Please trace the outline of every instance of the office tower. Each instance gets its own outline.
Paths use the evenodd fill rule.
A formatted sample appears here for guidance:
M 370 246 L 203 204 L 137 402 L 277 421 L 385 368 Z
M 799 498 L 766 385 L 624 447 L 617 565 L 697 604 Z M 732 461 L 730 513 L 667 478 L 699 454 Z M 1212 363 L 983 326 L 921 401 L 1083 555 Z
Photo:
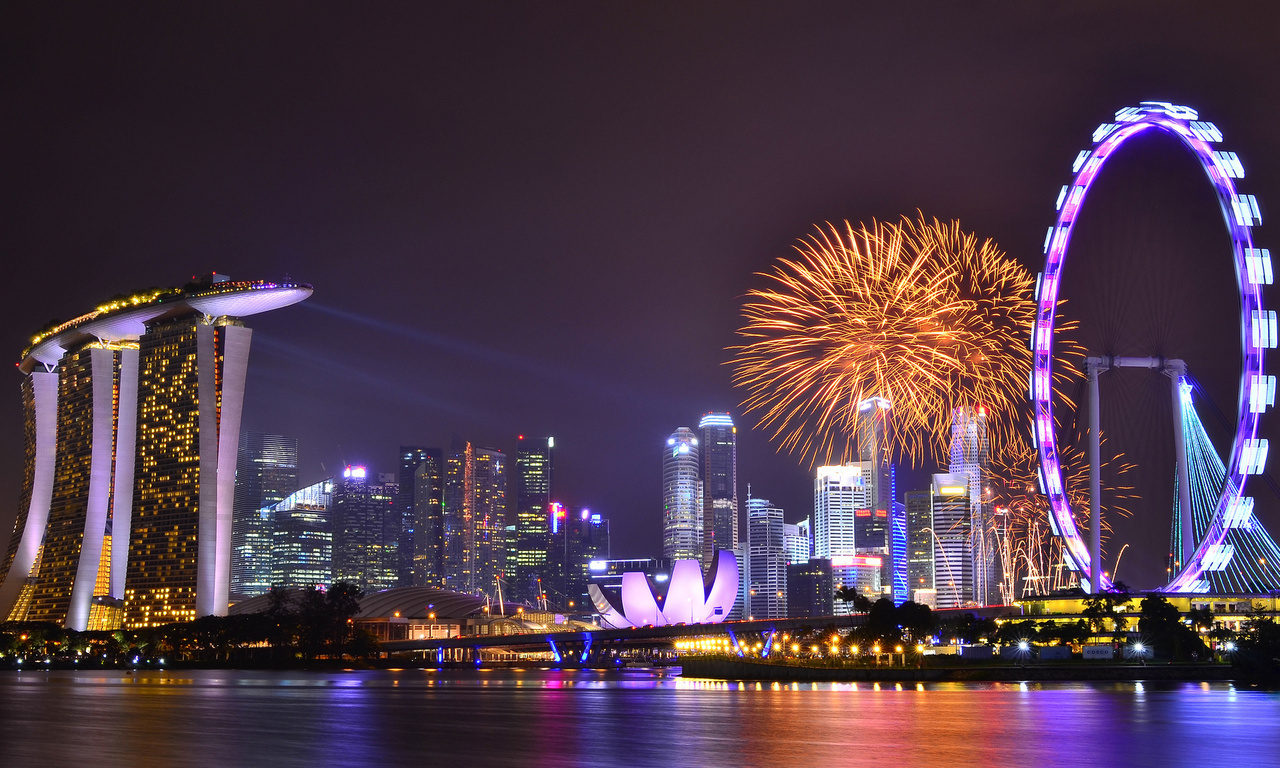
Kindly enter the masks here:
M 712 562 L 716 549 L 732 550 L 739 544 L 737 483 L 736 428 L 728 412 L 712 412 L 704 415 L 699 423 L 700 437 L 699 453 L 701 460 L 703 540 L 702 559 L 704 563 Z
M 906 508 L 902 502 L 894 501 L 890 503 L 889 518 L 889 542 L 888 563 L 882 575 L 888 579 L 891 596 L 895 605 L 899 605 L 910 599 L 910 593 L 908 569 L 908 536 Z
M 996 548 L 989 462 L 989 446 L 985 406 L 957 408 L 953 414 L 949 473 L 962 474 L 968 478 L 972 544 L 973 599 L 980 604 L 991 605 L 1002 603 L 1000 562 L 996 555 Z
M 916 590 L 932 590 L 934 586 L 934 543 L 932 525 L 932 493 L 928 490 L 907 491 L 904 495 L 908 539 L 907 558 L 908 587 L 914 599 Z
M 444 586 L 443 556 L 444 508 L 444 452 L 439 449 L 427 449 L 421 453 L 423 460 L 415 469 L 411 485 L 413 489 L 414 547 L 413 584 L 419 586 Z
M 608 519 L 585 508 L 574 514 L 560 514 L 564 509 L 558 504 L 553 504 L 555 522 L 548 562 L 549 580 L 546 591 L 551 605 L 575 612 L 590 612 L 591 600 L 587 590 L 591 578 L 590 563 L 595 562 L 606 562 L 610 556 L 610 532 Z
M 473 521 L 475 497 L 475 472 L 474 451 L 471 443 L 455 436 L 446 455 L 444 486 L 444 502 L 443 567 L 445 587 L 453 591 L 469 593 L 475 589 L 473 554 L 474 550 L 474 530 Z
M 396 501 L 396 510 L 400 520 L 400 531 L 398 539 L 398 566 L 397 579 L 400 586 L 415 585 L 414 576 L 418 536 L 417 531 L 417 516 L 414 504 L 416 488 L 416 473 L 420 465 L 429 458 L 432 449 L 418 446 L 400 446 L 399 454 L 400 464 L 397 480 L 398 490 Z
M 279 502 L 263 510 L 272 520 L 271 586 L 290 589 L 327 588 L 332 584 L 333 532 L 331 521 L 334 481 L 330 478 L 298 490 Z
M 796 563 L 787 565 L 787 606 L 789 617 L 795 618 L 824 617 L 834 615 L 834 592 L 831 560 L 824 558 L 813 558 L 806 562 Z
M 746 503 L 748 526 L 749 558 L 749 599 L 748 616 L 753 619 L 773 619 L 787 616 L 787 557 L 782 509 L 771 504 L 770 500 L 751 497 L 749 488 Z
M 672 560 L 695 559 L 701 561 L 703 553 L 703 511 L 698 439 L 688 427 L 680 427 L 667 439 L 663 454 L 663 556 Z
M 747 541 L 743 539 L 733 551 L 739 567 L 739 576 L 738 595 L 731 609 L 728 617 L 728 621 L 737 621 L 745 619 L 749 615 L 750 601 L 750 548 Z
M 863 468 L 863 480 L 866 487 L 867 507 L 873 514 L 857 517 L 855 538 L 859 549 L 865 552 L 886 552 L 889 545 L 888 514 L 895 496 L 893 486 L 893 472 L 886 439 L 887 421 L 891 406 L 884 398 L 876 397 L 859 402 L 857 416 L 859 447 L 859 461 Z
M 787 563 L 807 562 L 812 556 L 812 547 L 807 531 L 807 524 L 803 530 L 800 524 L 783 524 L 783 545 L 784 555 Z
M 873 515 L 866 463 L 856 462 L 843 465 L 819 467 L 816 472 L 813 526 L 814 557 L 824 558 L 860 554 L 856 533 L 860 530 L 866 531 L 865 525 L 859 525 L 859 521 L 864 521 Z
M 505 453 L 494 449 L 481 448 L 474 450 L 475 501 L 473 507 L 473 525 L 475 590 L 496 597 L 498 590 L 498 580 L 502 579 L 505 584 L 506 546 L 505 541 L 507 482 Z
M 148 626 L 226 612 L 229 600 L 233 498 L 241 412 L 251 332 L 239 318 L 299 302 L 311 294 L 310 286 L 231 281 L 211 275 L 180 289 L 158 289 L 112 300 L 89 313 L 38 333 L 21 360 L 25 455 L 21 500 L 14 530 L 0 568 L 0 617 L 54 622 L 85 631 L 93 611 L 105 612 L 132 626 Z
M 972 548 L 970 494 L 971 481 L 966 474 L 934 474 L 931 483 L 931 513 L 934 536 L 934 576 L 937 608 L 958 608 L 975 603 L 973 573 L 974 558 Z
M 351 582 L 366 593 L 395 587 L 398 568 L 398 517 L 395 508 L 395 483 L 373 483 L 365 466 L 348 466 L 344 470 L 341 478 L 335 480 L 332 496 L 333 550 L 333 582 Z
M 552 488 L 554 438 L 528 440 L 521 434 L 517 451 L 517 481 L 515 558 L 516 568 L 512 593 L 517 600 L 535 601 L 542 592 L 542 582 L 549 578 L 547 563 L 551 529 L 550 512 Z
M 297 439 L 292 437 L 247 431 L 240 434 L 233 506 L 231 592 L 233 598 L 238 599 L 266 593 L 272 587 L 272 517 L 267 509 L 298 489 L 297 452 Z

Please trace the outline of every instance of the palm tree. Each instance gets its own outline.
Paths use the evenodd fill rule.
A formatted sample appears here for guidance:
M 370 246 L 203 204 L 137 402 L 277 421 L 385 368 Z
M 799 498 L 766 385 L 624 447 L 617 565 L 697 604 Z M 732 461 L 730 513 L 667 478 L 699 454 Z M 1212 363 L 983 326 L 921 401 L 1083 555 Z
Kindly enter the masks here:
M 851 586 L 842 586 L 836 590 L 835 595 L 836 599 L 846 603 L 852 603 L 854 612 L 859 613 L 868 613 L 873 605 L 870 599 Z

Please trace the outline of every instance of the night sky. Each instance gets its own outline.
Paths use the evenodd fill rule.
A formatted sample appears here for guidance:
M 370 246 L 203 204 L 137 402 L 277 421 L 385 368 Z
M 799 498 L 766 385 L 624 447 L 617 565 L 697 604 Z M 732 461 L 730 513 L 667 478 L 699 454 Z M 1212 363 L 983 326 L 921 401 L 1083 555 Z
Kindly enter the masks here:
M 654 4 L 176 4 L 8 4 L 0 14 L 0 185 L 6 294 L 0 308 L 0 344 L 16 362 L 29 334 L 51 318 L 69 319 L 121 290 L 180 283 L 212 269 L 239 278 L 291 278 L 315 285 L 312 300 L 248 322 L 255 329 L 244 428 L 298 436 L 305 484 L 349 462 L 394 472 L 399 444 L 446 445 L 453 433 L 514 454 L 517 434 L 557 437 L 557 496 L 610 517 L 616 557 L 656 555 L 660 546 L 660 449 L 668 433 L 710 410 L 739 410 L 726 362 L 744 292 L 816 222 L 894 217 L 920 209 L 993 239 L 1036 272 L 1058 190 L 1097 124 L 1144 98 L 1190 104 L 1219 126 L 1247 169 L 1242 191 L 1258 195 L 1266 222 L 1280 198 L 1280 58 L 1274 42 L 1280 11 L 1274 4 L 1134 2 L 887 4 L 877 13 L 846 3 L 698 3 Z M 1105 171 L 1081 215 L 1062 291 L 1094 352 L 1183 356 L 1221 410 L 1234 414 L 1239 358 L 1238 304 L 1220 215 L 1201 171 L 1169 138 L 1134 141 Z M 1156 586 L 1162 574 L 1172 494 L 1173 454 L 1166 381 L 1153 373 L 1104 378 L 1104 428 L 1140 468 L 1131 477 L 1144 497 L 1117 534 L 1132 545 L 1118 576 L 1134 586 Z M 810 468 L 776 452 L 762 432 L 739 429 L 739 479 L 798 519 L 812 511 Z M 23 462 L 17 372 L 0 399 L 0 524 L 6 532 L 17 504 Z M 1264 521 L 1280 533 L 1280 500 L 1262 485 L 1254 489 Z M 929 468 L 902 474 L 901 491 Z M 1263 226 L 1258 245 L 1280 248 Z M 1280 416 L 1273 412 L 1266 429 L 1276 440 Z

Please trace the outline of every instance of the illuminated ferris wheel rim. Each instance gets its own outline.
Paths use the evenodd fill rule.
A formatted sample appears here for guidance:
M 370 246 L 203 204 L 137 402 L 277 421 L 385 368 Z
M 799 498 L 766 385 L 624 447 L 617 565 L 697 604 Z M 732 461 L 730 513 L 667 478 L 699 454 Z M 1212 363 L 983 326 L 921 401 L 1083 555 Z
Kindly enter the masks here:
M 1092 148 L 1079 153 L 1073 165 L 1073 179 L 1058 193 L 1056 221 L 1047 234 L 1044 247 L 1046 261 L 1036 287 L 1037 314 L 1032 334 L 1033 365 L 1030 393 L 1035 416 L 1032 430 L 1039 456 L 1042 488 L 1049 499 L 1051 524 L 1064 541 L 1067 557 L 1074 569 L 1089 577 L 1095 591 L 1113 586 L 1104 574 L 1094 580 L 1089 552 L 1077 525 L 1065 491 L 1054 429 L 1052 377 L 1052 342 L 1061 272 L 1076 219 L 1089 190 L 1105 162 L 1128 139 L 1152 128 L 1173 134 L 1195 155 L 1215 189 L 1231 241 L 1237 282 L 1241 297 L 1241 337 L 1243 363 L 1235 433 L 1226 468 L 1226 479 L 1206 534 L 1164 591 L 1181 592 L 1204 590 L 1203 573 L 1224 568 L 1232 553 L 1225 542 L 1229 525 L 1247 515 L 1253 501 L 1243 496 L 1247 476 L 1264 471 L 1268 441 L 1257 438 L 1260 413 L 1274 403 L 1275 379 L 1263 373 L 1264 349 L 1276 347 L 1277 326 L 1276 313 L 1263 310 L 1261 286 L 1272 282 L 1270 254 L 1253 247 L 1252 228 L 1262 222 L 1255 196 L 1238 193 L 1234 182 L 1245 174 L 1235 153 L 1212 149 L 1212 144 L 1222 142 L 1221 132 L 1211 123 L 1201 121 L 1195 109 L 1162 102 L 1145 102 L 1116 111 L 1115 121 L 1100 125 L 1094 132 Z

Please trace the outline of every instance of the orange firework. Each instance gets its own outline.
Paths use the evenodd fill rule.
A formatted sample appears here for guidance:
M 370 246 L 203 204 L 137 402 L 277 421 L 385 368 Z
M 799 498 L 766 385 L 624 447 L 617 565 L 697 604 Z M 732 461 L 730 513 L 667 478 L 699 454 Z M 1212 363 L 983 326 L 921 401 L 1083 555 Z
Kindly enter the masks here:
M 828 226 L 796 244 L 797 258 L 784 259 L 769 275 L 770 287 L 752 290 L 744 307 L 743 343 L 733 348 L 734 382 L 746 389 L 745 408 L 758 413 L 758 421 L 782 447 L 814 463 L 853 458 L 859 439 L 858 403 L 873 397 L 884 397 L 892 403 L 885 443 L 891 454 L 915 462 L 947 453 L 951 415 L 957 406 L 986 406 L 993 453 L 1024 448 L 1025 394 L 1032 361 L 1026 338 L 1034 317 L 1033 276 L 992 242 L 961 231 L 958 222 L 945 223 L 919 215 L 894 224 L 874 221 L 869 225 Z M 1072 345 L 1059 342 L 1057 356 L 1078 354 Z M 1055 367 L 1070 377 L 1071 364 Z
M 1039 459 L 1034 449 L 1026 449 L 1016 456 L 1006 455 L 992 463 L 992 503 L 997 513 L 994 533 L 1004 578 L 1002 588 L 1008 601 L 1028 595 L 1046 594 L 1072 586 L 1076 576 L 1068 569 L 1061 539 L 1052 534 L 1048 500 L 1039 490 L 1038 479 Z M 1112 515 L 1131 516 L 1129 504 L 1137 498 L 1133 486 L 1126 484 L 1128 473 L 1136 467 L 1119 453 L 1109 457 L 1104 449 L 1100 470 L 1103 478 L 1111 478 L 1111 482 L 1101 484 L 1102 502 L 1106 512 L 1103 518 L 1104 543 L 1110 530 L 1107 520 Z M 1084 531 L 1090 527 L 1087 456 L 1077 445 L 1085 443 L 1082 436 L 1075 445 L 1063 446 L 1061 455 L 1066 493 L 1078 526 Z M 1106 447 L 1105 435 L 1099 443 Z

